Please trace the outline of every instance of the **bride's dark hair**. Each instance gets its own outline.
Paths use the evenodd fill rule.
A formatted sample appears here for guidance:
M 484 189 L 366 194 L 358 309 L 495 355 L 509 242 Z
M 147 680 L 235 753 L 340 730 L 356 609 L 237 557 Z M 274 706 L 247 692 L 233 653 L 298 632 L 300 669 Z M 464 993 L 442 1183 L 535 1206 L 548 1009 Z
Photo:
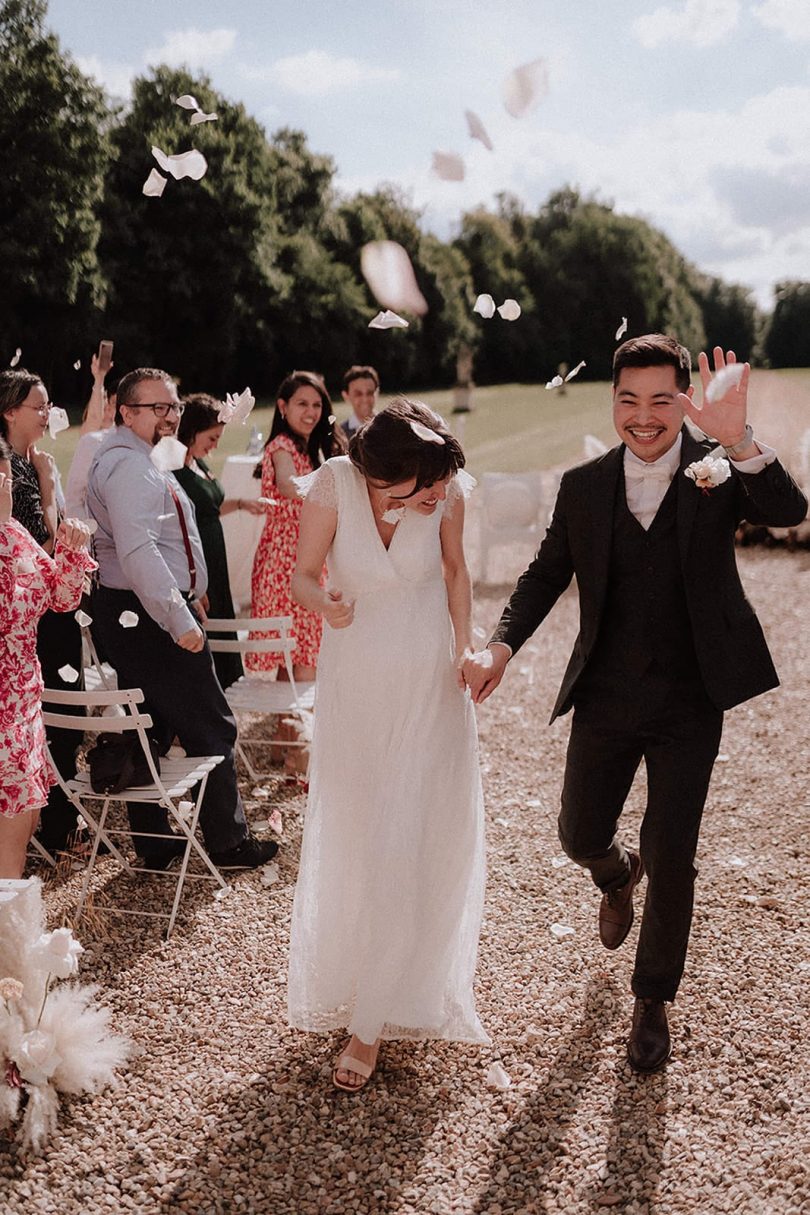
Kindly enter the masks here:
M 413 494 L 449 476 L 465 466 L 465 457 L 461 446 L 442 418 L 422 403 L 398 396 L 353 435 L 349 448 L 349 457 L 365 478 L 387 487 L 416 478 Z M 420 433 L 420 429 L 436 435 L 434 440 Z

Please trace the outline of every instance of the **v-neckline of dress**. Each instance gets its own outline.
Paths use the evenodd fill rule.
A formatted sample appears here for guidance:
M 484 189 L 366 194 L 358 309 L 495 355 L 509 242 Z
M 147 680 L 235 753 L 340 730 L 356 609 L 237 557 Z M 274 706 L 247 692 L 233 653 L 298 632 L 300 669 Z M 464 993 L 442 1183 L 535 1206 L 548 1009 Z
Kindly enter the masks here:
M 387 546 L 377 525 L 374 510 L 369 491 L 368 485 L 362 474 L 358 473 L 362 482 L 362 492 L 366 502 L 371 526 L 377 538 L 382 549 L 386 556 L 390 556 L 391 549 L 402 526 L 405 516 L 405 508 L 403 508 L 403 514 L 396 525 Z

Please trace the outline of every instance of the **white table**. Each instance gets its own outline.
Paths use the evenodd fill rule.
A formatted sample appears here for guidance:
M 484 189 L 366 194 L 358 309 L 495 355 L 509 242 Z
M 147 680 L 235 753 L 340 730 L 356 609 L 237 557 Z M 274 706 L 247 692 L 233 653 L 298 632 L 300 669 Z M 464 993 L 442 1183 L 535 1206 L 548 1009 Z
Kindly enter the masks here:
M 251 600 L 251 577 L 254 555 L 264 526 L 265 516 L 254 515 L 245 511 L 235 511 L 221 518 L 228 560 L 230 586 L 236 612 L 250 612 Z M 261 496 L 261 481 L 252 475 L 259 460 L 257 456 L 238 455 L 227 457 L 220 480 L 226 498 L 256 499 Z

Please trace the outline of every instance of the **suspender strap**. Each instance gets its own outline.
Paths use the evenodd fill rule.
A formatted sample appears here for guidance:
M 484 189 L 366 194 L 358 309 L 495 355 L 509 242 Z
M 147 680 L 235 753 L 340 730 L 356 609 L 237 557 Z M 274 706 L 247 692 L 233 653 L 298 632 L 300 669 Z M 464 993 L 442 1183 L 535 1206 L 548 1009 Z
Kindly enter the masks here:
M 177 511 L 189 568 L 190 584 L 189 591 L 193 594 L 196 584 L 196 570 L 185 517 L 179 498 L 169 478 L 167 478 L 168 487 Z

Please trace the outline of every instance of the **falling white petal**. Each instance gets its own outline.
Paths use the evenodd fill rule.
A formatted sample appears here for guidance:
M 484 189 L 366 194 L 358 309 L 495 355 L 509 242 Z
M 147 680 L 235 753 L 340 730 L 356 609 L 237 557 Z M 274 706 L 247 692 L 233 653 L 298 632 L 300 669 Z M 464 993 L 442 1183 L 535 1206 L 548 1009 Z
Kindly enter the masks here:
M 187 177 L 198 180 L 204 176 L 207 170 L 207 162 L 203 154 L 196 149 L 191 149 L 183 153 L 168 155 L 158 148 L 153 146 L 151 150 L 161 169 L 169 173 L 177 180 Z
M 80 609 L 74 613 L 74 618 L 81 628 L 89 627 L 92 622 L 92 618 L 86 613 Z
M 463 159 L 457 153 L 434 151 L 432 162 L 432 171 L 439 179 L 447 181 L 463 181 L 465 176 L 465 168 Z
M 473 311 L 487 319 L 491 318 L 494 314 L 496 306 L 493 297 L 488 294 L 479 294 L 474 304 Z
M 496 1062 L 492 1064 L 488 1070 L 486 1077 L 486 1083 L 488 1087 L 500 1090 L 505 1090 L 511 1087 L 512 1080 L 501 1064 Z
M 231 892 L 231 888 L 226 886 L 227 887 L 221 887 L 216 890 L 214 894 L 214 899 L 219 902 L 225 899 Z
M 588 460 L 594 459 L 604 454 L 608 451 L 608 446 L 599 438 L 590 434 L 585 434 L 583 441 L 583 450 L 584 458 Z
M 168 520 L 176 516 L 176 511 L 174 512 L 170 512 L 157 516 L 157 521 L 160 522 Z
M 244 425 L 248 417 L 255 405 L 255 398 L 251 392 L 250 388 L 246 387 L 242 392 L 237 395 L 228 394 L 226 398 L 226 404 L 233 406 L 234 410 L 231 420 Z
M 473 629 L 473 637 L 477 640 L 484 640 L 487 635 L 486 631 L 482 627 L 478 626 Z
M 69 419 L 67 413 L 62 407 L 51 406 L 48 418 L 48 425 L 50 436 L 53 439 L 58 434 L 69 427 Z
M 81 359 L 77 359 L 74 363 L 73 366 L 74 370 L 80 370 L 81 366 Z
M 140 621 L 138 615 L 134 612 L 126 610 L 119 617 L 119 623 L 122 628 L 129 628 L 136 627 Z
M 190 122 L 191 126 L 218 120 L 218 115 L 216 112 L 206 113 L 200 110 L 192 115 Z
M 279 809 L 275 808 L 271 813 L 268 823 L 271 830 L 281 838 L 283 835 L 283 822 L 282 815 Z
M 143 185 L 142 192 L 146 197 L 161 197 L 164 191 L 168 179 L 153 168 L 150 172 L 148 177 Z
M 615 334 L 615 340 L 618 341 L 623 337 L 627 330 L 628 326 L 628 318 L 623 315 L 622 321 Z
M 176 99 L 175 104 L 185 109 L 192 110 L 199 110 L 200 108 L 196 99 L 193 95 L 185 94 L 187 95 L 182 95 Z
M 566 866 L 569 862 L 569 858 L 563 854 L 559 856 L 555 856 L 551 861 L 551 864 L 554 869 L 558 869 Z
M 465 116 L 467 123 L 470 137 L 478 140 L 490 151 L 494 150 L 492 142 L 480 118 L 473 112 L 469 110 L 465 110 Z
M 412 431 L 417 437 L 424 441 L 443 446 L 445 445 L 445 438 L 419 421 L 411 420 L 409 424 Z
M 84 523 L 88 530 L 91 536 L 96 533 L 98 527 L 98 524 L 96 520 L 91 518 L 84 519 Z
M 260 869 L 260 881 L 263 886 L 268 887 L 279 881 L 280 875 L 277 862 L 271 862 Z
M 379 311 L 369 323 L 368 327 L 373 329 L 384 330 L 395 328 L 405 328 L 409 327 L 409 322 L 405 320 L 394 312 L 390 310 Z
M 229 393 L 226 400 L 221 404 L 218 413 L 218 422 L 226 424 L 232 420 L 235 413 L 235 406 L 232 401 Z
M 550 925 L 550 932 L 558 939 L 562 939 L 570 935 L 574 935 L 574 930 L 572 927 L 558 923 L 554 923 Z
M 58 669 L 58 674 L 63 681 L 69 683 L 76 683 L 79 677 L 79 673 L 75 668 L 68 664 Z
M 586 365 L 586 361 L 582 359 L 565 377 L 565 382 L 572 380 Z
M 361 270 L 372 293 L 382 308 L 413 313 L 420 316 L 427 312 L 427 303 L 419 289 L 411 262 L 407 252 L 400 244 L 392 241 L 374 241 L 365 245 L 361 251 Z
M 16 348 L 15 352 L 10 361 L 9 366 L 13 368 L 17 366 L 20 361 L 21 355 L 22 353 L 21 348 Z
M 509 321 L 515 321 L 521 316 L 521 307 L 514 299 L 508 298 L 500 305 L 497 310 L 502 319 Z
M 160 471 L 165 473 L 174 471 L 182 468 L 185 462 L 187 451 L 186 446 L 173 436 L 167 435 L 160 439 L 158 443 L 152 448 L 150 459 L 154 466 Z
M 560 375 L 555 375 L 552 379 L 545 384 L 546 391 L 547 390 L 553 389 L 561 386 L 564 381 Z
M 508 113 L 515 118 L 520 118 L 534 109 L 549 91 L 548 70 L 544 59 L 540 58 L 518 67 L 505 80 L 503 86 L 503 101 Z
M 395 526 L 398 525 L 404 516 L 405 508 L 401 507 L 399 508 L 390 508 L 382 514 L 381 519 L 385 523 Z
M 719 371 L 712 379 L 705 393 L 705 402 L 712 403 L 719 400 L 728 392 L 739 385 L 744 369 L 744 364 L 733 363 L 728 365 Z

